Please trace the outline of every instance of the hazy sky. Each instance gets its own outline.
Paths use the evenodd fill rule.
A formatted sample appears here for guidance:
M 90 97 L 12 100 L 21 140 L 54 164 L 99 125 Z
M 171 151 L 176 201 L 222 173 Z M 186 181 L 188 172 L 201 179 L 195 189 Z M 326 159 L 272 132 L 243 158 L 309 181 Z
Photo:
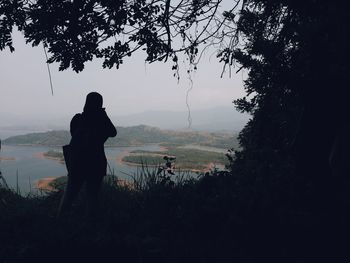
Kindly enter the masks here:
M 173 74 L 170 63 L 166 64 L 162 63 L 144 64 L 145 54 L 140 53 L 126 59 L 119 69 L 102 69 L 102 60 L 95 60 L 87 64 L 84 71 L 78 74 L 69 69 L 59 73 L 57 64 L 50 64 L 54 89 L 54 96 L 51 95 L 48 75 L 43 48 L 26 45 L 23 36 L 18 31 L 13 34 L 15 53 L 10 53 L 8 49 L 0 52 L 0 110 L 2 114 L 10 113 L 26 118 L 71 116 L 77 112 L 81 112 L 86 94 L 92 91 L 96 91 L 102 94 L 104 98 L 104 104 L 109 114 L 114 115 L 124 115 L 152 110 L 161 110 L 182 111 L 186 110 L 185 98 L 190 82 L 186 73 L 181 74 L 179 85 Z M 220 106 L 232 106 L 232 100 L 243 95 L 242 74 L 240 73 L 229 78 L 228 74 L 220 78 L 222 67 L 218 62 L 215 54 L 212 50 L 203 57 L 196 73 L 192 75 L 194 85 L 189 98 L 191 109 L 202 109 Z M 180 65 L 185 72 L 185 65 Z M 0 125 L 5 125 L 0 119 Z

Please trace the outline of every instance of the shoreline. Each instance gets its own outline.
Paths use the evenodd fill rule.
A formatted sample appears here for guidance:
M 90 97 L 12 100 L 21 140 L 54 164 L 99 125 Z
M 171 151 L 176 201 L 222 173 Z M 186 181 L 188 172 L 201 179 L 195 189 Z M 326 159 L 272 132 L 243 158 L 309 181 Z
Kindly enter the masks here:
M 0 161 L 14 161 L 17 159 L 14 157 L 0 157 Z
M 114 158 L 113 157 L 108 159 L 113 160 L 115 160 L 117 164 L 122 164 L 124 163 L 122 159 L 126 156 L 130 154 L 130 151 L 128 150 L 123 150 L 121 154 L 118 156 Z
M 162 167 L 162 163 L 158 164 L 146 164 L 144 165 L 140 163 L 124 161 L 123 158 L 126 156 L 132 155 L 132 153 L 128 150 L 124 150 L 120 155 L 114 158 L 113 157 L 107 158 L 107 162 L 109 160 L 115 161 L 117 164 L 126 165 L 133 167 L 143 167 L 141 166 L 152 168 L 158 167 Z M 182 171 L 187 172 L 200 173 L 204 173 L 209 171 L 215 167 L 214 163 L 211 162 L 203 166 L 203 169 L 198 169 L 192 168 L 194 169 L 188 168 L 175 168 L 175 170 L 179 169 Z M 48 156 L 43 152 L 39 152 L 34 154 L 35 157 L 42 159 L 47 159 L 52 160 L 64 165 L 66 163 L 60 159 L 62 158 Z M 224 164 L 220 164 L 218 165 L 224 166 Z M 166 149 L 165 146 L 164 149 Z M 161 154 L 156 154 L 159 155 Z
M 63 165 L 65 165 L 65 161 L 58 157 L 53 157 L 45 155 L 45 152 L 37 152 L 32 155 L 37 158 L 44 160 L 42 159 L 46 159 L 58 162 Z
M 48 177 L 46 178 L 42 178 L 35 182 L 34 188 L 38 190 L 46 191 L 50 191 L 50 192 L 59 190 L 50 185 L 53 181 L 61 177 Z M 130 189 L 134 189 L 134 188 L 133 184 L 129 181 L 124 179 L 117 179 L 116 183 L 117 185 L 122 187 L 126 187 Z
M 107 157 L 107 161 L 115 161 L 116 163 L 117 164 L 122 165 L 126 165 L 132 167 L 139 167 L 146 166 L 150 168 L 162 167 L 165 164 L 162 162 L 159 164 L 140 164 L 142 163 L 125 161 L 122 159 L 127 156 L 133 155 L 132 150 L 128 149 L 123 149 L 122 153 L 117 156 L 113 157 L 111 157 L 105 156 Z M 204 164 L 202 169 L 194 168 L 185 168 L 179 167 L 175 164 L 176 166 L 175 171 L 180 170 L 184 172 L 201 173 L 209 172 L 211 170 L 216 167 L 225 167 L 225 164 L 215 164 L 212 162 L 208 162 L 210 163 Z M 45 156 L 45 152 L 39 152 L 32 154 L 36 157 L 40 159 L 47 159 L 58 162 L 63 165 L 66 163 L 59 157 L 54 157 L 46 155 Z M 159 151 L 165 151 L 164 155 L 166 155 L 166 151 L 168 150 L 168 147 L 158 145 L 160 149 Z M 156 154 L 152 154 L 155 155 L 163 156 L 163 154 L 158 153 Z M 147 144 L 150 145 L 156 145 L 154 144 Z
M 48 177 L 46 178 L 42 178 L 35 182 L 35 184 L 34 188 L 39 189 L 37 190 L 50 191 L 57 191 L 57 189 L 56 189 L 49 184 L 54 181 L 57 177 Z
M 181 168 L 176 167 L 174 170 L 175 172 L 179 170 L 180 170 L 183 172 L 189 172 L 198 173 L 196 172 L 202 173 L 209 172 L 213 167 L 214 169 L 215 165 L 214 163 L 207 163 L 209 164 L 205 165 L 205 168 L 201 169 L 182 168 L 180 167 Z M 162 167 L 162 165 L 151 164 L 143 165 L 139 163 L 128 162 L 126 161 L 120 161 L 124 164 L 131 166 L 137 167 L 141 167 L 143 166 L 152 168 L 157 167 Z M 225 165 L 221 164 L 219 165 L 223 166 Z

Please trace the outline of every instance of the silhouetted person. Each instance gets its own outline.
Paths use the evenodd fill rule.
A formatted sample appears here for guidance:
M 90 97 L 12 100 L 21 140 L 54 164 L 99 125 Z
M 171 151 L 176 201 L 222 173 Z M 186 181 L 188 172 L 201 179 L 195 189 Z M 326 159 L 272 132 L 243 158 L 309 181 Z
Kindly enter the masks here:
M 103 178 L 106 174 L 107 162 L 104 150 L 104 143 L 110 137 L 115 137 L 117 132 L 115 127 L 107 115 L 104 108 L 102 108 L 103 102 L 102 96 L 96 92 L 92 92 L 87 95 L 83 113 L 76 114 L 72 119 L 70 125 L 70 132 L 72 136 L 69 147 L 69 160 L 66 160 L 68 172 L 68 181 L 60 205 L 57 217 L 61 217 L 64 213 L 68 212 L 74 200 L 78 194 L 83 184 L 86 183 L 88 212 L 90 216 L 94 216 L 97 208 L 97 200 L 98 194 Z

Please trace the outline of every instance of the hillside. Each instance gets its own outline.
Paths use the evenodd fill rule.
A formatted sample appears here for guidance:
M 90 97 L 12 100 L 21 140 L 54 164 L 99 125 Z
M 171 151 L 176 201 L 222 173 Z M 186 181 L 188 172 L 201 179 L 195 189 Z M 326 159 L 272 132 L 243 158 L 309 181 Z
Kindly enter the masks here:
M 178 146 L 190 144 L 222 148 L 226 149 L 234 147 L 238 147 L 237 136 L 232 134 L 224 133 L 195 132 L 193 131 L 180 131 L 162 130 L 158 128 L 142 125 L 129 127 L 117 127 L 118 135 L 114 138 L 108 139 L 105 145 L 108 146 L 136 146 L 153 143 L 158 143 L 166 145 L 173 145 Z M 15 145 L 36 145 L 55 146 L 68 144 L 71 137 L 69 132 L 64 130 L 57 131 L 51 131 L 39 133 L 32 133 L 10 137 L 4 140 L 4 144 Z
M 212 131 L 212 132 L 224 130 L 229 131 L 240 131 L 248 121 L 249 115 L 240 113 L 233 107 L 217 107 L 198 110 L 191 110 L 192 124 L 191 129 L 198 131 Z M 143 124 L 151 126 L 159 127 L 163 129 L 169 129 L 174 130 L 182 129 L 188 126 L 187 117 L 188 119 L 188 111 L 146 111 L 141 113 L 125 115 L 116 115 L 110 118 L 121 126 L 134 126 L 139 124 Z
M 30 114 L 31 115 L 16 114 L 9 112 L 0 112 L 0 138 L 5 139 L 9 137 L 30 133 L 35 133 L 50 130 L 61 130 L 68 126 L 72 117 L 71 114 L 63 113 L 51 113 L 49 116 L 45 114 L 40 115 Z M 191 110 L 192 122 L 191 130 L 200 131 L 209 131 L 213 132 L 220 131 L 232 131 L 237 132 L 241 130 L 249 119 L 249 115 L 237 112 L 233 107 L 216 107 L 212 108 L 197 110 Z M 122 127 L 127 127 L 136 126 L 141 124 L 154 127 L 158 127 L 162 129 L 179 130 L 186 128 L 188 124 L 187 120 L 188 116 L 188 111 L 172 111 L 160 110 L 158 111 L 146 111 L 138 113 L 121 115 L 113 112 L 109 112 L 112 122 Z

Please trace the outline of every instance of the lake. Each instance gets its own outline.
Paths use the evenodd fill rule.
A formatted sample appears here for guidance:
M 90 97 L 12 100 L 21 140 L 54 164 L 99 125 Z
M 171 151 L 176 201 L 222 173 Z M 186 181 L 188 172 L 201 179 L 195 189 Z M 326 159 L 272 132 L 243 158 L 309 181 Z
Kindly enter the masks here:
M 17 181 L 18 176 L 18 185 L 22 194 L 28 193 L 33 190 L 37 181 L 43 178 L 52 177 L 58 177 L 66 175 L 67 173 L 65 165 L 56 160 L 44 158 L 42 154 L 50 150 L 60 151 L 61 147 L 31 146 L 15 146 L 3 145 L 0 154 L 0 170 L 7 183 L 11 188 L 16 189 Z M 138 167 L 126 165 L 120 162 L 121 158 L 130 151 L 137 150 L 157 151 L 162 150 L 160 146 L 156 144 L 149 145 L 130 147 L 106 147 L 105 150 L 109 166 L 120 179 L 131 179 L 127 174 L 135 173 Z

